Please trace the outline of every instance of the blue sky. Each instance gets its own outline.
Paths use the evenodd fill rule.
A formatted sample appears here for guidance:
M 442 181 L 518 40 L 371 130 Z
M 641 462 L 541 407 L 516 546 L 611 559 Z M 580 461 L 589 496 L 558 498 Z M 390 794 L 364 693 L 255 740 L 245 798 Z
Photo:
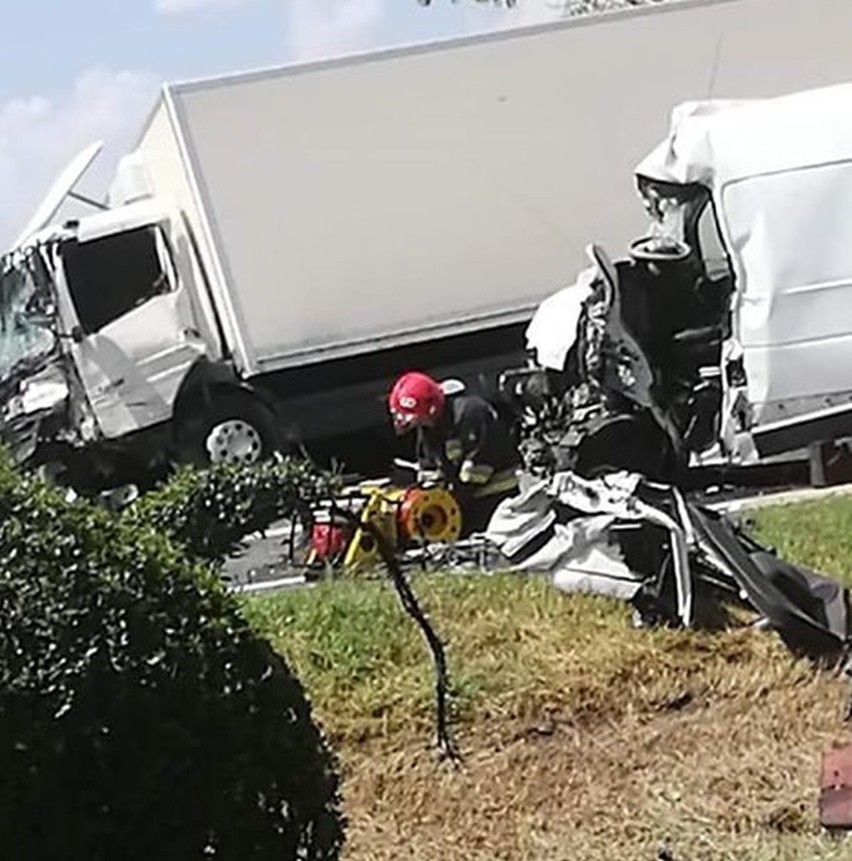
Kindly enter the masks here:
M 28 217 L 63 164 L 91 140 L 104 139 L 108 146 L 86 190 L 92 192 L 105 184 L 117 156 L 129 148 L 163 81 L 193 78 L 500 28 L 512 27 L 556 17 L 559 13 L 555 0 L 520 0 L 521 9 L 509 10 L 471 0 L 433 0 L 431 7 L 423 7 L 415 0 L 72 0 L 5 0 L 0 38 L 0 244 L 6 243 Z

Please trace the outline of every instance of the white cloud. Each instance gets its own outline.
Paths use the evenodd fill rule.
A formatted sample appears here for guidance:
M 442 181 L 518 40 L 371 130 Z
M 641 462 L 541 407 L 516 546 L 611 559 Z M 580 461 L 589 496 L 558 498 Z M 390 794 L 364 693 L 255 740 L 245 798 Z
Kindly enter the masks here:
M 82 74 L 67 93 L 54 100 L 40 95 L 17 97 L 0 105 L 0 248 L 4 249 L 29 218 L 64 165 L 84 147 L 95 140 L 103 140 L 106 146 L 90 176 L 83 186 L 86 193 L 102 196 L 117 159 L 131 147 L 156 96 L 158 81 L 151 74 L 129 71 L 113 72 L 94 68 Z
M 154 0 L 154 8 L 157 13 L 165 15 L 177 15 L 194 12 L 202 9 L 215 8 L 236 8 L 248 4 L 254 0 Z
M 386 11 L 386 0 L 289 0 L 287 5 L 286 34 L 291 54 L 294 58 L 302 60 L 322 58 L 368 47 L 373 43 L 375 34 Z M 404 0 L 413 4 L 416 0 Z

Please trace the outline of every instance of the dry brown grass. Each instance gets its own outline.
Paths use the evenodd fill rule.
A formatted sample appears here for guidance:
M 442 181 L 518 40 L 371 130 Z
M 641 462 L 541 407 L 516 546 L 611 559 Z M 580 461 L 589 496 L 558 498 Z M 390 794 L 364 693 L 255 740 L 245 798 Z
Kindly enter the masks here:
M 834 741 L 852 741 L 842 718 L 847 690 L 835 676 L 792 659 L 773 634 L 744 628 L 718 634 L 631 629 L 626 608 L 615 602 L 559 594 L 542 581 L 505 577 L 421 579 L 417 584 L 443 640 L 450 645 L 464 762 L 458 771 L 434 759 L 431 742 L 431 672 L 423 645 L 388 589 L 375 584 L 346 584 L 250 603 L 250 610 L 299 671 L 342 758 L 349 825 L 348 861 L 399 859 L 452 861 L 654 859 L 664 843 L 677 861 L 754 861 L 852 858 L 852 846 L 821 833 L 816 819 L 820 754 Z M 817 535 L 818 546 L 799 545 L 792 557 L 813 564 L 824 556 L 842 562 L 841 576 L 850 576 L 850 557 L 845 554 L 852 503 L 829 512 L 842 534 L 833 539 L 808 524 L 826 515 L 817 508 L 767 519 L 778 543 Z
M 852 857 L 852 851 L 819 834 L 816 810 L 817 778 L 820 752 L 832 741 L 843 737 L 839 722 L 843 693 L 837 681 L 826 675 L 812 675 L 801 667 L 784 678 L 764 678 L 756 669 L 733 666 L 722 689 L 713 689 L 689 671 L 677 679 L 681 698 L 640 703 L 625 690 L 618 718 L 585 712 L 580 720 L 569 708 L 523 719 L 473 721 L 464 734 L 465 763 L 458 772 L 436 763 L 420 737 L 404 733 L 358 745 L 344 745 L 347 809 L 351 822 L 347 859 L 442 859 L 446 861 L 506 859 L 654 859 L 661 844 L 668 844 L 677 860 Z

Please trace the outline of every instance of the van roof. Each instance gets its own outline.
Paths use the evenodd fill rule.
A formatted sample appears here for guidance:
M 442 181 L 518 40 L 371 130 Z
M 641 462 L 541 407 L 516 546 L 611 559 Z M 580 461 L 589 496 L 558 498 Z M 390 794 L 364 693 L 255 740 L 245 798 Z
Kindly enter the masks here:
M 768 99 L 690 101 L 682 103 L 673 110 L 669 135 L 636 168 L 637 175 L 675 183 L 700 183 L 714 191 L 743 178 L 852 160 L 852 82 Z

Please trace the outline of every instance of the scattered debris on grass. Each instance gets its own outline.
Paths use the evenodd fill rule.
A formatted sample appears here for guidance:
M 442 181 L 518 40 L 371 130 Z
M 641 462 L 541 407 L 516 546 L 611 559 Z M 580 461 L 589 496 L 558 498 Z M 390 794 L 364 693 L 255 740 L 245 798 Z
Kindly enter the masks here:
M 726 605 L 739 604 L 757 612 L 795 654 L 837 665 L 846 659 L 851 638 L 847 588 L 804 567 L 785 562 L 723 516 L 691 502 L 675 487 L 648 482 L 637 474 L 617 473 L 587 480 L 571 472 L 560 472 L 532 484 L 520 495 L 500 503 L 486 536 L 500 547 L 510 567 L 550 572 L 556 586 L 566 591 L 590 592 L 622 598 L 631 603 L 638 624 L 719 627 L 727 616 Z

